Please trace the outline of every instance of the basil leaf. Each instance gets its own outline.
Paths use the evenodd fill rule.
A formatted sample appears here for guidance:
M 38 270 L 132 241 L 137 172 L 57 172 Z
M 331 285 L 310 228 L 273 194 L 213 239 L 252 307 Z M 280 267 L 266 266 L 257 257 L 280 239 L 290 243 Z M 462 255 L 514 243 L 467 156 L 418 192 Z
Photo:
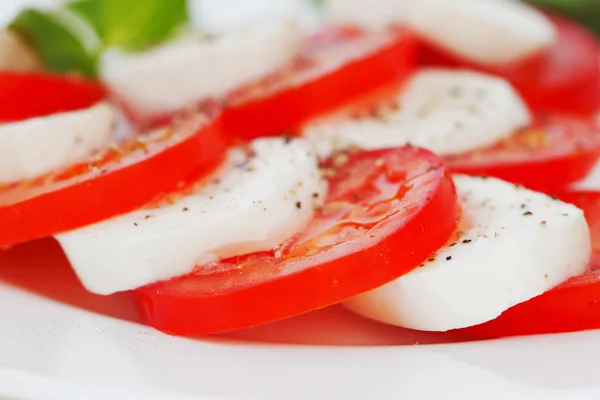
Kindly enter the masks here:
M 97 32 L 104 46 L 117 46 L 129 50 L 141 50 L 161 42 L 174 34 L 177 29 L 188 21 L 187 0 L 146 0 L 142 2 L 138 0 L 75 0 L 67 5 L 70 10 L 87 20 Z
M 9 27 L 26 37 L 36 47 L 48 70 L 57 73 L 63 73 L 78 72 L 89 77 L 96 77 L 99 48 L 92 37 L 90 40 L 90 32 L 82 33 L 86 29 L 67 13 L 59 11 L 44 11 L 33 9 L 24 9 L 16 18 Z

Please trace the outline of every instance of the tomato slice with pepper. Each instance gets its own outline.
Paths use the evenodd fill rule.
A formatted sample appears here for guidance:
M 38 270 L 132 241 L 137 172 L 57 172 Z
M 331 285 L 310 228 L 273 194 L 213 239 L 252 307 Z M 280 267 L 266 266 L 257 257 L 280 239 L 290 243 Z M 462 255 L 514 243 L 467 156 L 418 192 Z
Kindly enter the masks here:
M 557 40 L 553 46 L 545 52 L 513 65 L 504 67 L 490 68 L 476 65 L 448 54 L 427 44 L 423 44 L 419 55 L 421 64 L 454 67 L 473 68 L 501 76 L 511 82 L 533 109 L 547 109 L 570 112 L 596 112 L 600 107 L 600 50 L 596 38 L 588 31 L 575 23 L 553 15 L 548 16 L 557 29 Z
M 316 116 L 336 108 L 369 91 L 389 83 L 402 80 L 410 74 L 415 64 L 417 42 L 414 36 L 405 30 L 392 30 L 384 32 L 366 33 L 346 28 L 341 28 L 336 30 L 331 29 L 315 36 L 308 46 L 292 65 L 264 79 L 245 86 L 231 94 L 226 101 L 226 111 L 225 124 L 227 132 L 239 137 L 248 138 L 275 135 L 292 132 L 304 122 Z
M 180 115 L 170 125 L 137 135 L 111 147 L 84 163 L 29 181 L 24 181 L 0 186 L 0 226 L 7 228 L 0 230 L 0 246 L 7 246 L 51 235 L 93 223 L 136 209 L 160 194 L 175 189 L 179 184 L 200 174 L 210 172 L 224 157 L 226 146 L 220 123 L 222 114 L 218 107 L 213 104 L 204 106 L 201 110 Z
M 584 275 L 572 278 L 563 284 L 541 295 L 507 310 L 496 319 L 484 324 L 460 330 L 469 337 L 480 338 L 497 338 L 511 336 L 558 333 L 596 329 L 600 328 L 600 192 L 569 192 L 560 196 L 562 200 L 572 203 L 584 210 L 590 229 L 592 244 L 592 257 L 587 271 Z
M 454 172 L 472 175 L 483 175 L 495 177 L 541 191 L 555 191 L 584 178 L 594 166 L 600 155 L 600 130 L 594 117 L 590 116 L 571 116 L 551 114 L 539 114 L 533 125 L 490 147 L 455 156 L 445 158 L 446 163 Z
M 454 185 L 446 169 L 437 156 L 425 150 L 407 147 L 369 152 L 341 154 L 324 164 L 323 173 L 329 179 L 330 191 L 322 209 L 317 210 L 312 222 L 300 233 L 273 252 L 246 255 L 199 267 L 192 274 L 138 289 L 132 292 L 145 323 L 170 334 L 195 335 L 235 330 L 275 321 L 338 303 L 355 295 L 380 286 L 412 270 L 448 240 L 456 226 L 459 212 Z
M 69 77 L 40 73 L 27 73 L 0 71 L 0 123 L 16 122 L 31 118 L 45 116 L 57 113 L 73 111 L 90 107 L 107 97 L 107 92 L 101 84 L 78 77 L 70 76 Z

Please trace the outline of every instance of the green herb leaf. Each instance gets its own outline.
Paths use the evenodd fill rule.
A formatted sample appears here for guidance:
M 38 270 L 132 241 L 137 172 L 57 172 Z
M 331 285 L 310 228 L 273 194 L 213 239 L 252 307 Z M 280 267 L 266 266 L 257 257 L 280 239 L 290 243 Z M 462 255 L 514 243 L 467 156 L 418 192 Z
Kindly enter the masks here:
M 131 50 L 141 50 L 161 42 L 171 36 L 181 26 L 188 21 L 187 0 L 147 0 L 143 1 L 135 0 L 75 0 L 66 6 L 71 10 L 85 19 L 94 27 L 104 46 L 116 46 Z
M 94 40 L 93 33 L 89 31 L 85 32 L 85 27 L 77 23 L 77 19 L 68 13 L 61 11 L 55 11 L 49 12 L 32 9 L 24 9 L 12 23 L 10 27 L 24 36 L 31 41 L 38 51 L 48 69 L 53 72 L 60 73 L 79 72 L 86 76 L 92 77 L 96 75 L 99 52 L 99 48 Z

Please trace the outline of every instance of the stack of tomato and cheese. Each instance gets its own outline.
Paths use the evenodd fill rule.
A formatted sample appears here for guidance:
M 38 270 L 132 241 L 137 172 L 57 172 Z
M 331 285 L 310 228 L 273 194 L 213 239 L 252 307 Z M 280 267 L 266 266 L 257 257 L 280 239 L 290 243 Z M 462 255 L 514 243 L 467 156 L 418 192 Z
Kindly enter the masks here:
M 105 295 L 129 290 L 146 324 L 177 335 L 209 334 L 255 326 L 340 303 L 362 316 L 402 327 L 431 331 L 462 330 L 476 338 L 600 328 L 600 276 L 595 269 L 600 225 L 600 193 L 569 190 L 570 185 L 588 176 L 600 156 L 600 133 L 595 116 L 600 106 L 600 49 L 593 35 L 577 24 L 517 2 L 488 0 L 358 1 L 329 0 L 327 26 L 308 37 L 291 18 L 200 41 L 181 40 L 137 53 L 112 53 L 103 58 L 99 81 L 42 73 L 1 71 L 0 81 L 0 246 L 11 246 L 46 237 L 55 237 L 82 283 L 90 292 Z M 136 128 L 124 134 L 115 127 L 124 112 Z

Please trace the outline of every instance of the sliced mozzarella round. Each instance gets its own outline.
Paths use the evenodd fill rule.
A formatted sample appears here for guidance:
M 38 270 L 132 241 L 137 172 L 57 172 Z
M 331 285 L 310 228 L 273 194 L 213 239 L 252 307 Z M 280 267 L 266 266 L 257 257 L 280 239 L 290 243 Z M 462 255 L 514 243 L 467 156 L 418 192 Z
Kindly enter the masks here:
M 329 5 L 329 13 L 336 22 L 351 23 L 374 28 L 396 23 L 405 23 L 427 40 L 444 49 L 461 57 L 481 64 L 500 65 L 513 63 L 543 50 L 553 44 L 556 39 L 556 31 L 550 20 L 534 8 L 519 1 L 507 0 L 374 0 L 367 2 L 359 0 L 332 0 Z
M 212 39 L 204 39 L 197 37 L 182 37 L 177 41 L 155 48 L 143 53 L 130 54 L 114 49 L 107 52 L 101 61 L 101 75 L 103 80 L 121 99 L 138 118 L 146 118 L 179 110 L 190 104 L 205 98 L 221 96 L 243 84 L 262 77 L 280 68 L 289 62 L 297 55 L 301 41 L 301 34 L 294 19 L 267 23 L 244 30 L 231 33 Z
M 411 10 L 411 3 L 416 0 L 372 0 L 368 2 L 361 0 L 327 0 L 325 3 L 325 12 L 327 19 L 336 24 L 345 24 L 358 25 L 373 29 L 384 27 L 388 25 L 405 23 Z
M 232 152 L 226 165 L 212 177 L 202 181 L 191 193 L 173 204 L 165 204 L 140 210 L 57 236 L 75 271 L 87 289 L 97 294 L 108 294 L 131 289 L 192 272 L 197 265 L 204 265 L 216 260 L 249 253 L 272 250 L 302 229 L 312 217 L 314 197 L 325 198 L 326 187 L 319 171 L 316 155 L 309 143 L 301 140 L 265 139 L 253 142 L 251 146 L 254 155 L 247 159 L 240 150 Z
M 363 316 L 386 323 L 419 330 L 442 331 L 476 325 L 494 319 L 507 309 L 541 294 L 573 276 L 584 272 L 591 253 L 589 230 L 582 211 L 574 206 L 496 179 L 455 176 L 455 182 L 463 207 L 462 230 L 456 240 L 441 249 L 421 267 L 382 287 L 349 300 L 345 306 Z
M 527 107 L 509 83 L 502 79 L 474 72 L 432 69 L 419 72 L 402 88 L 396 98 L 363 116 L 342 114 L 313 122 L 304 128 L 303 135 L 314 144 L 320 157 L 325 157 L 334 152 L 350 148 L 373 149 L 402 146 L 410 144 L 429 149 L 441 155 L 454 155 L 490 145 L 512 134 L 517 130 L 528 125 L 531 119 Z
M 43 65 L 41 60 L 31 46 L 26 43 L 23 39 L 13 32 L 9 30 L 4 30 L 0 29 L 0 70 L 25 71 L 35 71 L 43 69 Z
M 193 24 L 198 30 L 213 35 L 219 35 L 255 25 L 278 19 L 283 19 L 291 17 L 298 19 L 303 30 L 311 31 L 318 25 L 320 16 L 316 7 L 312 4 L 313 0 L 188 0 L 188 7 L 189 13 Z
M 412 9 L 406 23 L 421 36 L 444 49 L 465 59 L 486 65 L 505 65 L 513 63 L 546 49 L 556 41 L 557 35 L 555 28 L 549 19 L 536 9 L 520 1 L 506 0 L 414 0 L 411 4 Z
M 7 183 L 34 178 L 69 166 L 84 161 L 101 149 L 107 147 L 113 138 L 113 130 L 116 117 L 113 107 L 106 103 L 99 103 L 98 105 L 85 109 L 42 117 L 34 118 L 28 120 L 4 124 L 0 124 L 0 183 Z

